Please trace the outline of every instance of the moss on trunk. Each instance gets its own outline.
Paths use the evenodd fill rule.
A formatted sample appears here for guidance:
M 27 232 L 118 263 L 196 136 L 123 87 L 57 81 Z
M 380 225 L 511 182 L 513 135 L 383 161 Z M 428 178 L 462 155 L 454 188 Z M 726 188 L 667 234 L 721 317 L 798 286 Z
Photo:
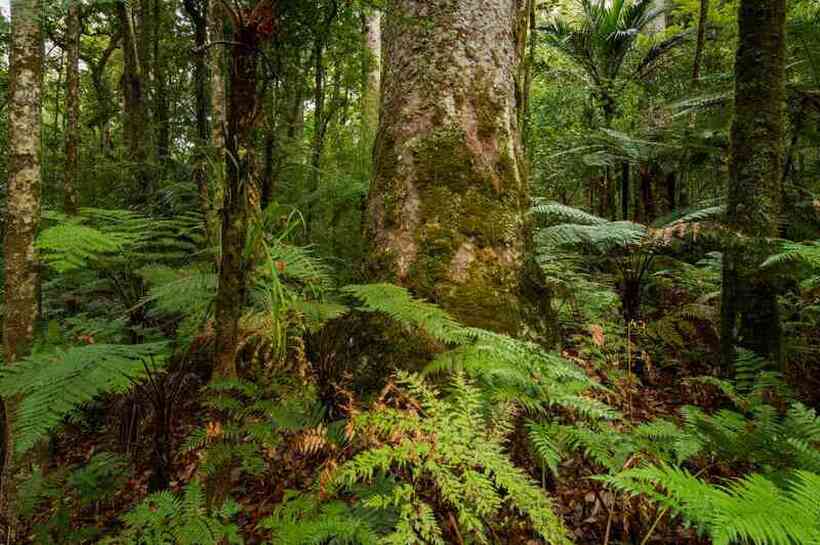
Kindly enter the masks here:
M 727 216 L 728 225 L 745 237 L 725 251 L 724 262 L 721 335 L 723 365 L 728 368 L 733 364 L 735 345 L 745 346 L 778 363 L 783 360 L 780 319 L 777 310 L 777 289 L 759 272 L 759 265 L 770 251 L 767 237 L 777 237 L 781 211 L 784 154 L 785 56 L 785 0 L 742 0 L 739 11 L 739 43 L 736 60 L 735 114 L 731 132 L 731 153 Z
M 465 323 L 516 335 L 524 329 L 525 275 L 527 186 L 519 129 L 521 101 L 520 75 L 528 28 L 528 2 L 521 0 L 441 0 L 423 3 L 407 0 L 392 0 L 386 11 L 381 121 L 375 148 L 375 172 L 368 203 L 369 271 L 371 278 L 395 282 L 411 288 L 416 295 L 438 303 Z

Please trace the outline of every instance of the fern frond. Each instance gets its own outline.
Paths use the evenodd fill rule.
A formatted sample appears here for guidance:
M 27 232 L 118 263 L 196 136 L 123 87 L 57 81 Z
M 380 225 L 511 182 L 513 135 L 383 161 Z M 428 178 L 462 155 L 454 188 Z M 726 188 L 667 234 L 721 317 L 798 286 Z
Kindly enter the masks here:
M 15 451 L 20 454 L 32 447 L 49 432 L 59 425 L 66 416 L 102 394 L 125 392 L 146 375 L 147 366 L 162 362 L 167 348 L 166 342 L 140 345 L 91 345 L 59 350 L 51 354 L 36 354 L 0 370 L 0 397 L 22 396 L 22 401 L 16 405 L 10 416 L 15 422 Z

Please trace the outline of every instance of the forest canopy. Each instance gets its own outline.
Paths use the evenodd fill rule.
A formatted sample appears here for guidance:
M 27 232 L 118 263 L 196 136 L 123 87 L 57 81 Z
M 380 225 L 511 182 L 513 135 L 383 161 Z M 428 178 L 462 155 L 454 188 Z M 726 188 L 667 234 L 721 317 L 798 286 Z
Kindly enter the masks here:
M 820 545 L 820 64 L 820 2 L 805 0 L 12 0 L 0 3 L 0 230 L 3 235 L 0 380 L 0 543 L 41 545 L 660 545 Z

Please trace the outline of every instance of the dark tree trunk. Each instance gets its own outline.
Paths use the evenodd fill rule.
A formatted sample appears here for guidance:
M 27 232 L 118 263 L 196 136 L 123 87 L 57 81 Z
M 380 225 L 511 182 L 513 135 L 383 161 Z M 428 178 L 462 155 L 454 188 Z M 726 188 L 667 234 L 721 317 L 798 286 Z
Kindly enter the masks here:
M 706 32 L 708 23 L 709 7 L 709 0 L 700 0 L 700 11 L 697 32 L 697 39 L 693 65 L 693 73 L 692 77 L 693 85 L 697 85 L 700 81 L 702 60 L 705 44 Z
M 212 245 L 218 240 L 217 223 L 211 204 L 208 174 L 208 146 L 211 136 L 211 130 L 208 118 L 209 110 L 209 81 L 206 46 L 208 41 L 207 0 L 184 0 L 184 6 L 194 28 L 194 82 L 196 106 L 197 146 L 196 157 L 193 172 L 193 176 L 197 189 L 200 210 L 203 215 L 207 245 Z
M 325 17 L 315 32 L 315 38 L 313 50 L 314 78 L 314 129 L 311 164 L 310 202 L 307 206 L 306 221 L 306 230 L 310 232 L 313 219 L 313 210 L 315 206 L 315 196 L 320 187 L 321 178 L 322 160 L 324 153 L 326 132 L 328 127 L 328 116 L 326 112 L 326 90 L 324 58 L 325 51 L 329 38 L 332 25 L 338 13 L 338 4 L 336 0 L 332 0 Z
M 385 60 L 380 126 L 375 147 L 375 172 L 369 195 L 367 237 L 370 243 L 369 268 L 371 278 L 399 283 L 410 288 L 416 295 L 438 303 L 467 324 L 513 334 L 523 330 L 527 305 L 544 302 L 542 297 L 527 297 L 525 212 L 528 206 L 528 190 L 520 137 L 520 107 L 517 84 L 525 50 L 529 16 L 527 2 L 518 0 L 468 0 L 419 2 L 415 0 L 392 0 L 387 5 L 384 30 Z
M 124 67 L 123 81 L 125 100 L 125 139 L 129 157 L 132 162 L 138 187 L 135 204 L 147 204 L 153 193 L 153 177 L 149 163 L 147 119 L 143 64 L 141 64 L 140 49 L 132 15 L 125 2 L 121 1 L 117 3 L 117 11 L 123 37 L 122 44 Z
M 226 142 L 226 181 L 224 201 L 222 212 L 222 256 L 216 305 L 216 348 L 214 373 L 216 377 L 228 378 L 237 376 L 236 356 L 239 340 L 239 324 L 247 288 L 247 269 L 245 261 L 245 249 L 248 227 L 248 212 L 253 148 L 251 137 L 256 117 L 258 100 L 257 88 L 257 65 L 260 37 L 258 29 L 253 23 L 242 25 L 234 21 L 235 28 L 232 40 L 229 77 Z
M 621 185 L 621 196 L 622 218 L 625 222 L 629 220 L 629 214 L 631 194 L 630 183 L 631 172 L 630 165 L 631 164 L 627 161 L 622 162 Z
M 68 8 L 66 33 L 67 67 L 66 83 L 67 87 L 66 100 L 66 109 L 67 123 L 65 134 L 64 201 L 64 210 L 68 215 L 76 214 L 79 208 L 79 167 L 80 115 L 80 86 L 79 67 L 80 41 L 81 35 L 80 8 L 78 0 L 73 0 Z
M 163 5 L 166 0 L 153 0 L 152 13 L 152 36 L 153 52 L 152 57 L 153 61 L 152 68 L 154 92 L 154 116 L 157 133 L 156 153 L 160 167 L 164 168 L 170 158 L 170 146 L 171 136 L 170 117 L 166 76 L 166 62 L 162 46 L 162 38 L 165 34 Z
M 724 254 L 723 286 L 721 316 L 721 359 L 725 368 L 730 369 L 734 362 L 736 345 L 749 348 L 778 364 L 783 363 L 782 330 L 777 304 L 777 288 L 759 273 L 758 266 L 769 252 L 768 237 L 777 237 L 781 208 L 784 157 L 785 47 L 785 0 L 741 0 L 739 12 L 739 41 L 735 70 L 735 114 L 731 132 L 730 181 L 728 191 L 727 224 L 741 235 Z
M 675 211 L 677 207 L 677 176 L 675 172 L 668 172 L 665 179 L 666 183 L 666 201 L 669 212 Z

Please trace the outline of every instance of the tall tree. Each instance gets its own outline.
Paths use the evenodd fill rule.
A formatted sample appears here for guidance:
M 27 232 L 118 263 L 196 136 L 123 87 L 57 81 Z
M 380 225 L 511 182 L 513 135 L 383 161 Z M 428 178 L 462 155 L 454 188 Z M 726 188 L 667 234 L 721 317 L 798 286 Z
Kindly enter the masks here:
M 722 362 L 727 369 L 733 365 L 736 345 L 741 345 L 777 362 L 782 363 L 782 329 L 777 301 L 777 290 L 767 277 L 760 274 L 759 266 L 768 252 L 767 237 L 778 237 L 781 208 L 784 154 L 785 58 L 785 0 L 742 0 L 739 9 L 739 41 L 735 66 L 735 107 L 731 133 L 731 151 L 727 217 L 728 224 L 743 237 L 724 253 L 721 320 Z
M 144 62 L 146 50 L 141 39 L 143 32 L 138 33 L 130 3 L 120 0 L 117 4 L 117 12 L 122 35 L 122 45 L 124 64 L 123 84 L 125 100 L 125 137 L 129 158 L 133 162 L 139 191 L 135 200 L 138 204 L 147 202 L 154 189 L 151 169 L 148 163 L 149 157 L 147 113 L 145 75 L 146 75 Z
M 217 155 L 217 165 L 224 161 L 224 141 L 226 114 L 226 94 L 224 74 L 224 56 L 222 44 L 225 40 L 224 31 L 224 15 L 220 0 L 208 0 L 208 29 L 210 46 L 209 51 L 209 59 L 211 82 L 211 127 L 212 133 L 211 144 Z
M 705 47 L 706 35 L 710 5 L 708 0 L 700 0 L 700 7 L 697 31 L 697 37 L 696 46 L 693 64 L 693 72 L 692 76 L 693 84 L 697 85 L 700 79 L 701 71 L 702 59 Z
M 10 64 L 11 74 L 9 94 L 9 152 L 4 251 L 5 280 L 3 334 L 3 353 L 5 364 L 10 365 L 29 354 L 34 335 L 37 306 L 37 268 L 34 245 L 39 219 L 41 185 L 40 164 L 41 91 L 42 81 L 43 48 L 40 19 L 42 6 L 40 0 L 11 0 L 12 30 Z M 16 520 L 14 473 L 12 461 L 13 443 L 13 423 L 8 417 L 13 399 L 5 399 L 2 406 L 3 418 L 2 471 L 0 475 L 0 523 L 7 528 L 6 543 L 16 542 L 14 531 Z
M 225 149 L 226 178 L 224 202 L 222 209 L 222 254 L 216 303 L 216 330 L 215 377 L 236 377 L 236 354 L 239 342 L 239 324 L 247 289 L 246 243 L 248 228 L 248 211 L 253 159 L 253 145 L 251 138 L 258 112 L 257 68 L 260 44 L 273 34 L 276 19 L 275 10 L 277 6 L 273 0 L 260 0 L 253 9 L 234 9 L 224 2 L 222 8 L 228 10 L 232 20 L 233 35 L 229 43 L 230 58 Z
M 65 131 L 64 209 L 67 214 L 76 214 L 79 207 L 79 152 L 80 130 L 79 120 L 80 116 L 80 75 L 79 71 L 81 30 L 80 11 L 79 0 L 73 0 L 69 5 L 67 14 L 66 27 L 66 48 L 67 58 L 66 81 L 67 90 L 66 97 L 66 107 L 67 125 Z
M 331 29 L 339 11 L 338 0 L 328 0 L 326 5 L 321 0 L 316 4 L 319 12 L 323 14 L 314 28 L 314 41 L 312 55 L 314 75 L 314 125 L 311 162 L 310 193 L 314 194 L 319 190 L 326 135 L 330 119 L 326 106 L 326 79 L 325 52 L 331 36 Z M 309 231 L 311 226 L 313 205 L 309 203 L 306 218 L 306 227 Z
M 468 324 L 511 333 L 520 332 L 523 320 L 525 233 L 524 212 L 528 205 L 528 192 L 519 131 L 519 107 L 516 83 L 525 49 L 528 18 L 527 2 L 519 0 L 438 0 L 434 1 L 392 0 L 387 3 L 384 24 L 384 60 L 381 121 L 374 152 L 375 168 L 368 203 L 369 270 L 372 278 L 396 282 L 410 288 L 418 296 L 435 301 Z
M 208 177 L 207 147 L 211 139 L 211 132 L 208 117 L 210 109 L 209 95 L 208 54 L 207 46 L 208 40 L 208 21 L 207 16 L 208 4 L 207 0 L 184 0 L 184 7 L 193 25 L 194 33 L 194 85 L 197 137 L 197 147 L 193 175 L 198 192 L 200 209 L 204 217 L 207 240 L 210 246 L 218 239 L 216 228 L 217 221 L 212 210 Z

